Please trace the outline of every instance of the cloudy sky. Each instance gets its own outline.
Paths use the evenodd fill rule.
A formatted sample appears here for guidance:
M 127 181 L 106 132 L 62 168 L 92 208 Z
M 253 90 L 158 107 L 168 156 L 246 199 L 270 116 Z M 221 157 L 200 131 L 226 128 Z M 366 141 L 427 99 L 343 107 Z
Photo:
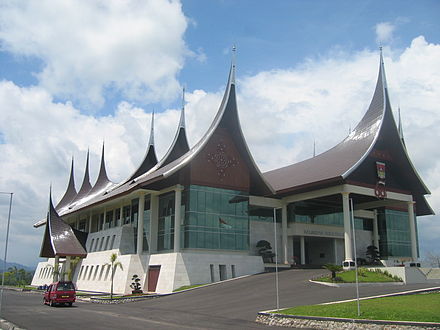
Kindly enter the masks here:
M 116 183 L 128 176 L 144 155 L 152 110 L 156 112 L 156 143 L 159 156 L 163 155 L 171 142 L 178 122 L 182 86 L 186 87 L 186 102 L 188 138 L 193 145 L 206 130 L 218 108 L 229 70 L 232 44 L 237 46 L 238 104 L 242 126 L 250 148 L 261 170 L 266 171 L 312 157 L 314 140 L 318 154 L 338 143 L 361 118 L 371 100 L 378 70 L 378 47 L 382 44 L 391 101 L 396 116 L 400 105 L 408 151 L 417 169 L 432 193 L 428 200 L 436 213 L 440 214 L 440 113 L 440 1 L 278 1 L 188 0 L 178 1 L 156 0 L 114 0 L 16 1 L 0 0 L 0 191 L 14 191 L 12 220 L 8 260 L 34 266 L 37 262 L 43 229 L 33 229 L 32 224 L 44 217 L 47 208 L 49 186 L 52 182 L 55 202 L 60 199 L 67 184 L 71 156 L 75 158 L 77 188 L 82 180 L 86 151 L 90 147 L 92 181 L 96 179 L 101 145 L 105 139 L 108 174 Z M 421 252 L 440 250 L 440 215 L 418 218 Z M 0 195 L 0 252 L 3 257 L 8 201 L 8 195 Z

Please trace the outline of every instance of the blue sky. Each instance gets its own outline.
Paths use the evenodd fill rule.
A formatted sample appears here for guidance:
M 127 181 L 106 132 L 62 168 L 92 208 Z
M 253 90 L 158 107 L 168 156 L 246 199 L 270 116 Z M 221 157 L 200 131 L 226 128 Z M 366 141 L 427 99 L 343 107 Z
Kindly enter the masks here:
M 383 45 L 387 75 L 394 111 L 401 105 L 408 150 L 423 179 L 431 190 L 430 202 L 438 215 L 440 208 L 440 153 L 435 142 L 439 137 L 440 110 L 440 1 L 200 1 L 70 1 L 3 1 L 0 6 L 0 114 L 3 119 L 0 125 L 0 190 L 15 191 L 15 215 L 11 233 L 13 238 L 10 259 L 30 265 L 36 263 L 43 231 L 32 228 L 32 224 L 45 214 L 49 182 L 53 183 L 55 200 L 60 198 L 66 186 L 70 156 L 75 156 L 77 187 L 81 181 L 86 149 L 91 148 L 92 182 L 96 177 L 100 146 L 105 138 L 109 176 L 116 182 L 126 177 L 139 162 L 144 153 L 152 109 L 157 112 L 156 139 L 159 157 L 164 154 L 173 136 L 178 119 L 182 86 L 187 88 L 186 106 L 189 140 L 193 145 L 208 126 L 219 104 L 229 68 L 232 44 L 237 46 L 238 103 L 243 130 L 255 159 L 263 171 L 290 164 L 311 156 L 314 139 L 319 153 L 339 142 L 362 116 L 371 98 L 378 70 L 378 46 Z M 422 251 L 439 251 L 440 217 L 421 217 L 419 224 Z M 0 199 L 1 220 L 0 232 L 4 232 L 4 216 L 8 200 Z

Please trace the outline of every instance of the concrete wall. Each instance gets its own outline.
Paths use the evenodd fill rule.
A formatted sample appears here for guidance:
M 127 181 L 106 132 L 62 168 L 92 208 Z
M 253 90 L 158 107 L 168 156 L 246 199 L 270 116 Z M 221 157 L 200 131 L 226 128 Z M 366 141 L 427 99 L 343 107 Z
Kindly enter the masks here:
M 440 276 L 437 278 L 427 278 L 427 273 L 432 273 L 418 267 L 382 267 L 376 268 L 383 272 L 386 271 L 394 276 L 396 275 L 402 279 L 405 284 L 429 283 L 440 283 Z M 371 269 L 377 269 L 375 268 L 368 268 Z
M 269 241 L 273 249 L 274 254 L 275 252 L 275 248 L 274 225 L 272 222 L 256 221 L 250 221 L 250 253 L 253 255 L 258 255 L 258 250 L 256 247 L 257 241 L 264 240 Z M 277 249 L 276 249 L 279 260 L 279 262 L 282 262 L 282 239 L 281 224 L 277 222 Z M 292 248 L 290 252 L 289 256 L 293 256 Z
M 264 268 L 261 256 L 252 256 L 242 253 L 227 252 L 223 251 L 170 253 L 164 253 L 151 255 L 145 254 L 139 256 L 135 254 L 125 255 L 120 255 L 118 249 L 103 251 L 89 253 L 81 262 L 77 264 L 73 280 L 79 290 L 98 292 L 110 292 L 111 280 L 110 257 L 113 252 L 119 254 L 117 259 L 122 265 L 122 269 L 118 267 L 115 272 L 113 292 L 117 294 L 124 294 L 131 293 L 132 276 L 136 274 L 140 277 L 143 291 L 147 291 L 148 275 L 148 265 L 161 265 L 156 292 L 161 293 L 168 293 L 182 286 L 187 285 L 211 283 L 211 264 L 214 271 L 214 281 L 220 281 L 219 270 L 220 265 L 224 265 L 226 269 L 226 279 L 233 278 L 233 267 L 235 271 L 235 277 L 263 272 Z M 52 283 L 53 258 L 45 262 L 40 262 L 35 273 L 32 284 L 37 286 Z

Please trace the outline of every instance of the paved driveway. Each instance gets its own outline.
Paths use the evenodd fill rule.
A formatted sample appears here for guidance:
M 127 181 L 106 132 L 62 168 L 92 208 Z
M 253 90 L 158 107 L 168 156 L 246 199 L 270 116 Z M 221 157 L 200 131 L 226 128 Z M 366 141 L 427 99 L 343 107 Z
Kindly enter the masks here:
M 274 309 L 276 305 L 275 284 L 275 273 L 267 273 L 227 282 L 174 295 L 137 302 L 115 305 L 104 305 L 78 302 L 74 308 L 62 307 L 53 308 L 43 305 L 41 295 L 5 290 L 2 317 L 22 327 L 30 329 L 167 329 L 263 329 L 268 327 L 254 323 L 257 312 L 261 310 Z M 287 270 L 279 273 L 280 303 L 281 307 L 311 304 L 355 298 L 355 288 L 336 288 L 310 283 L 308 279 L 324 271 L 321 270 Z M 400 286 L 383 285 L 371 287 L 360 287 L 361 297 L 429 287 L 428 285 L 408 285 Z

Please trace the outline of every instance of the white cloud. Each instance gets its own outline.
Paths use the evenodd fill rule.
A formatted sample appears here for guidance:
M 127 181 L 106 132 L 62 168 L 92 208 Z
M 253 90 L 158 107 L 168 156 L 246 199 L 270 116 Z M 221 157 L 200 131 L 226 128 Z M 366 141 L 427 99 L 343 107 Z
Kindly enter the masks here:
M 42 232 L 31 228 L 32 223 L 45 213 L 49 182 L 53 182 L 55 198 L 59 200 L 67 183 L 71 153 L 76 157 L 76 184 L 81 182 L 86 149 L 90 146 L 92 154 L 91 160 L 92 180 L 96 179 L 102 138 L 106 140 L 106 154 L 109 176 L 116 181 L 128 176 L 144 155 L 150 124 L 150 115 L 126 102 L 120 103 L 114 115 L 100 118 L 82 114 L 69 103 L 55 103 L 50 94 L 41 87 L 21 88 L 10 82 L 0 82 L 0 131 L 3 135 L 4 144 L 0 144 L 0 186 L 16 193 L 13 231 L 27 238 L 24 248 L 34 253 L 25 256 L 18 245 L 11 249 L 12 259 L 32 263 L 38 255 Z M 318 153 L 330 148 L 344 138 L 350 126 L 354 127 L 367 109 L 373 93 L 378 71 L 378 52 L 363 51 L 355 54 L 340 54 L 317 60 L 309 60 L 296 67 L 259 73 L 253 76 L 242 77 L 238 70 L 238 101 L 240 120 L 248 143 L 255 159 L 263 171 L 287 165 L 311 157 L 313 150 L 313 140 L 316 139 Z M 422 37 L 418 37 L 402 52 L 389 57 L 391 50 L 384 52 L 386 69 L 392 105 L 395 110 L 400 102 L 407 147 L 413 162 L 433 194 L 429 200 L 436 213 L 440 214 L 440 150 L 437 145 L 440 138 L 440 113 L 437 108 L 440 97 L 440 45 L 429 43 Z M 225 76 L 218 79 L 222 86 L 215 92 L 195 90 L 187 94 L 187 125 L 190 144 L 195 144 L 209 126 L 220 104 L 229 68 L 224 68 Z M 159 157 L 164 154 L 174 135 L 179 117 L 179 110 L 170 109 L 156 115 L 155 133 Z M 435 245 L 440 234 L 439 216 L 420 218 L 419 225 L 422 252 Z M 0 201 L 2 214 L 7 201 Z
M 182 10 L 180 2 L 169 0 L 134 0 L 126 1 L 108 0 L 58 1 L 42 0 L 40 1 L 16 1 L 3 4 L 0 13 L 0 36 L 1 48 L 14 54 L 36 57 L 42 60 L 44 64 L 42 71 L 36 73 L 40 85 L 53 95 L 65 99 L 79 100 L 83 105 L 98 107 L 102 106 L 104 101 L 103 91 L 108 88 L 121 92 L 125 97 L 131 100 L 154 101 L 170 101 L 179 93 L 180 88 L 176 76 L 182 67 L 186 56 L 190 54 L 183 40 L 183 36 L 188 24 Z M 203 58 L 203 53 L 199 53 L 198 57 Z
M 375 27 L 376 37 L 376 41 L 380 44 L 386 43 L 392 41 L 395 28 L 395 25 L 389 22 L 380 22 L 382 23 L 378 23 Z

